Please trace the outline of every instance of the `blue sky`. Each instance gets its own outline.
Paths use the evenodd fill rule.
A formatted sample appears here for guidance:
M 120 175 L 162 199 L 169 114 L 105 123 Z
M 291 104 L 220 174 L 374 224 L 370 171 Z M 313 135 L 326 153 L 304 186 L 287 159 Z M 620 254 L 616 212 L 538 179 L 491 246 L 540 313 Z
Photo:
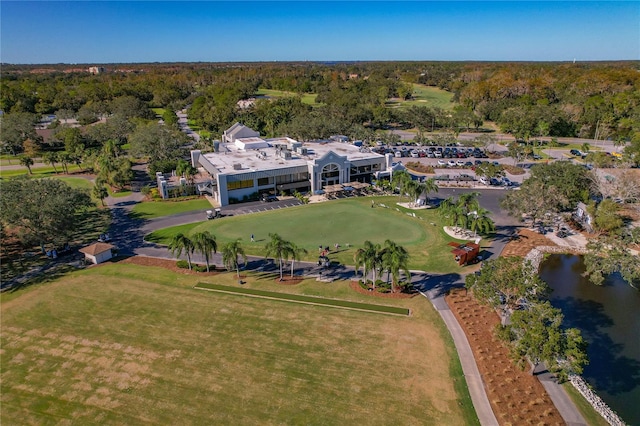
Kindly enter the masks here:
M 76 63 L 222 61 L 367 60 L 520 60 L 547 61 L 640 59 L 640 1 L 516 2 L 507 1 L 489 2 L 480 1 L 344 2 L 271 2 L 263 1 L 205 2 L 107 1 L 103 2 L 27 1 L 4 1 L 0 1 L 0 60 L 5 63 Z

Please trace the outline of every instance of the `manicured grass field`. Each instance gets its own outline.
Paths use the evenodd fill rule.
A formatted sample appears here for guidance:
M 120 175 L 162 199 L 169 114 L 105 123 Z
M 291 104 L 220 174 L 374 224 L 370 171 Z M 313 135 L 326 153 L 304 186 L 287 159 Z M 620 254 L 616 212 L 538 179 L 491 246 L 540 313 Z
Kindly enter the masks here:
M 277 90 L 270 89 L 260 88 L 256 94 L 256 95 L 267 96 L 272 98 L 293 97 L 299 96 L 297 93 L 285 91 Z M 306 93 L 301 95 L 301 99 L 302 103 L 314 106 L 317 106 L 321 104 L 316 103 L 317 94 L 313 93 Z
M 438 107 L 447 110 L 451 110 L 457 104 L 450 102 L 453 97 L 453 93 L 434 87 L 413 83 L 413 95 L 414 99 L 406 101 L 401 101 L 387 102 L 387 105 L 393 107 L 407 107 L 415 105 L 419 106 Z
M 31 167 L 32 173 L 31 177 L 37 178 L 57 176 L 55 171 L 53 167 L 48 166 L 46 167 Z M 25 175 L 28 175 L 28 171 L 26 167 L 21 167 L 23 168 L 7 170 L 0 169 L 0 176 L 3 178 L 7 178 Z M 70 173 L 80 172 L 81 170 L 76 164 L 72 165 L 68 165 L 68 169 Z M 59 174 L 62 170 L 61 165 L 56 165 L 56 168 Z
M 408 216 L 409 210 L 397 206 L 395 202 L 407 200 L 396 197 L 360 197 L 295 207 L 203 222 L 190 228 L 189 233 L 208 231 L 215 235 L 219 245 L 241 238 L 246 254 L 262 256 L 270 233 L 276 233 L 308 251 L 304 259 L 311 261 L 317 260 L 319 245 L 331 247 L 332 252 L 329 257 L 343 264 L 352 265 L 355 252 L 367 240 L 382 244 L 389 239 L 405 247 L 411 256 L 409 268 L 440 272 L 458 272 L 462 270 L 454 261 L 447 243 L 453 240 L 442 231 L 441 221 L 435 210 L 415 210 L 416 217 Z M 174 234 L 187 231 L 183 227 L 174 230 L 170 228 L 148 236 L 147 240 L 167 245 Z M 371 208 L 371 199 L 390 207 Z M 333 247 L 336 243 L 341 246 L 337 253 Z M 252 233 L 256 242 L 249 241 Z
M 456 425 L 477 424 L 467 392 L 455 392 L 464 381 L 454 349 L 435 310 L 421 297 L 402 300 L 385 300 L 385 304 L 411 308 L 411 317 L 392 316 L 199 291 L 190 288 L 203 277 L 178 275 L 164 269 L 124 264 L 109 264 L 72 274 L 59 281 L 29 288 L 2 300 L 1 415 L 1 424 L 44 424 L 53 423 L 100 424 L 410 424 Z M 348 291 L 347 283 L 326 284 L 306 281 L 296 286 L 280 286 L 271 279 L 261 281 L 249 276 L 248 284 L 289 292 L 305 293 L 307 288 L 331 298 Z M 234 280 L 233 274 L 223 274 L 205 278 L 213 282 Z M 368 296 L 350 292 L 350 300 L 372 302 Z
M 93 184 L 90 180 L 82 178 L 74 177 L 61 177 L 63 176 L 58 177 L 54 175 L 55 176 L 50 176 L 62 181 L 66 183 L 70 186 L 74 188 L 85 189 L 90 190 L 93 188 Z
M 183 201 L 149 201 L 136 204 L 132 211 L 132 215 L 142 218 L 152 218 L 172 215 L 174 214 L 197 210 L 203 210 L 203 218 L 204 216 L 204 211 L 212 208 L 211 204 L 204 198 L 200 198 Z

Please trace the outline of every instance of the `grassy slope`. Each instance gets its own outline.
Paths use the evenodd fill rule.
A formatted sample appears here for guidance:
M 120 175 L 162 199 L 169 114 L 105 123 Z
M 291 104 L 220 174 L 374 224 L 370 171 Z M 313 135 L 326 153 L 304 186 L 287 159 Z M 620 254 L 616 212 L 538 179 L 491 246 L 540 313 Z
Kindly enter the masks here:
M 205 198 L 182 201 L 151 201 L 139 203 L 135 205 L 132 211 L 132 214 L 138 217 L 145 218 L 152 218 L 172 215 L 179 213 L 197 210 L 203 210 L 203 216 L 205 218 L 204 211 L 212 208 L 211 204 Z
M 344 264 L 353 264 L 354 253 L 367 240 L 382 244 L 387 238 L 405 247 L 411 255 L 410 268 L 426 270 L 434 272 L 458 272 L 463 270 L 456 265 L 450 253 L 451 248 L 447 244 L 452 239 L 445 234 L 441 226 L 430 225 L 441 223 L 436 211 L 428 210 L 415 211 L 417 218 L 407 216 L 406 209 L 400 208 L 400 212 L 396 211 L 396 202 L 407 200 L 396 197 L 379 197 L 374 199 L 391 207 L 386 209 L 378 207 L 372 209 L 370 205 L 372 197 L 361 197 L 240 216 L 205 222 L 193 227 L 161 230 L 150 235 L 147 239 L 165 245 L 175 233 L 190 230 L 191 233 L 207 230 L 215 235 L 219 245 L 241 237 L 246 253 L 254 255 L 264 255 L 264 246 L 268 241 L 270 233 L 278 233 L 281 237 L 307 249 L 309 253 L 304 259 L 312 261 L 317 259 L 318 245 L 329 246 L 332 250 L 335 243 L 342 245 L 340 251 L 331 253 L 330 258 Z M 253 232 L 256 242 L 250 242 L 250 236 Z
M 189 287 L 203 278 L 176 274 L 163 269 L 111 264 L 75 273 L 56 283 L 33 287 L 15 299 L 2 302 L 2 424 L 39 424 L 69 420 L 76 423 L 251 424 L 468 424 L 476 419 L 463 417 L 471 401 L 457 395 L 450 377 L 452 345 L 443 338 L 437 314 L 424 299 L 388 300 L 384 303 L 412 308 L 412 317 L 392 317 L 373 314 L 196 291 Z M 277 286 L 272 278 L 262 281 L 249 277 L 247 285 L 287 292 L 316 293 L 335 298 L 348 292 L 347 283 L 322 284 L 308 281 L 294 287 Z M 349 299 L 371 301 L 368 297 L 349 291 Z M 224 284 L 226 274 L 204 278 Z

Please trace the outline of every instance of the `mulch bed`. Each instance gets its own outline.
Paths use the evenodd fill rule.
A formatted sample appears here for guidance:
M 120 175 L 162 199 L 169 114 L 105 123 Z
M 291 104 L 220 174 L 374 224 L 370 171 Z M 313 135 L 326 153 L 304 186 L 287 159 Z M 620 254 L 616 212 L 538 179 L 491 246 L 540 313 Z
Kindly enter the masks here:
M 557 246 L 554 242 L 543 235 L 528 229 L 521 229 L 519 232 L 517 237 L 508 243 L 507 243 L 502 252 L 501 255 L 506 257 L 511 256 L 516 256 L 525 257 L 533 248 L 540 246 Z
M 181 268 L 178 267 L 175 260 L 164 259 L 141 256 L 132 256 L 120 261 L 122 263 L 127 263 L 145 266 L 150 266 L 161 267 L 175 272 L 189 275 L 210 276 L 215 275 L 223 271 L 216 270 L 215 266 L 210 264 L 210 272 L 199 272 L 192 270 Z
M 350 288 L 358 293 L 363 294 L 370 296 L 383 298 L 400 299 L 404 299 L 411 298 L 417 295 L 417 292 L 411 293 L 400 292 L 390 293 L 383 293 L 376 291 L 368 291 L 362 288 L 358 281 L 350 280 Z
M 288 276 L 283 276 L 282 280 L 278 277 L 275 278 L 274 281 L 279 284 L 284 285 L 296 285 L 302 282 L 305 278 L 297 276 L 294 275 L 294 277 Z
M 509 424 L 564 425 L 564 421 L 538 379 L 527 371 L 520 370 L 509 357 L 509 351 L 505 344 L 494 336 L 494 328 L 500 322 L 497 313 L 488 307 L 481 305 L 464 290 L 456 290 L 446 297 L 447 303 L 464 330 L 470 345 L 483 380 L 489 401 L 499 423 L 503 425 Z

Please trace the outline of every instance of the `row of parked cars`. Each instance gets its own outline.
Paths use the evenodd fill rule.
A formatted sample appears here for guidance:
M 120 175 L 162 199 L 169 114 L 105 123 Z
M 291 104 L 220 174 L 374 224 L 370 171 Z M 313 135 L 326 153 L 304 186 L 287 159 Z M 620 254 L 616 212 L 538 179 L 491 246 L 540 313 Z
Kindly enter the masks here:
M 491 177 L 493 178 L 480 177 L 478 180 L 481 184 L 493 186 L 497 186 L 510 187 L 515 186 L 515 183 L 510 180 L 509 178 L 505 177 Z
M 488 158 L 487 154 L 480 148 L 466 147 L 436 147 L 418 148 L 410 149 L 406 147 L 399 149 L 380 148 L 375 152 L 384 153 L 393 153 L 395 157 L 430 158 Z

